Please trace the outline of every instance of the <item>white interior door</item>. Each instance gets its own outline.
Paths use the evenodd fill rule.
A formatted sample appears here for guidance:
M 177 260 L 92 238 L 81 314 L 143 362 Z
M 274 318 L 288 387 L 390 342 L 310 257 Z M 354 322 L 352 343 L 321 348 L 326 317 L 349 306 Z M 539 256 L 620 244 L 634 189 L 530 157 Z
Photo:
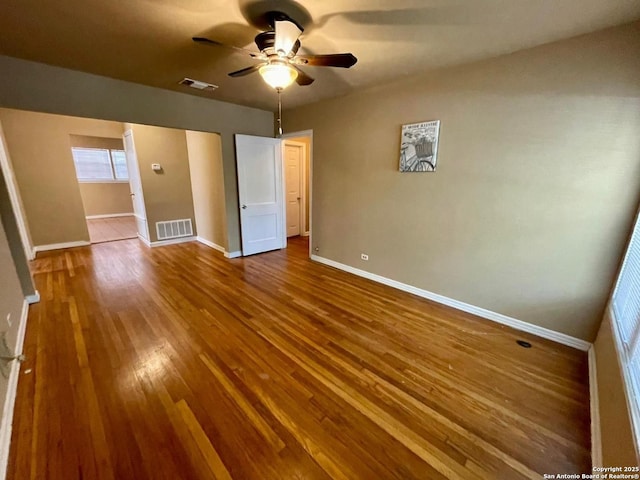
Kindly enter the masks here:
M 284 204 L 282 172 L 282 145 L 280 139 L 242 135 L 235 135 L 240 213 L 242 248 L 244 256 L 286 247 L 286 241 L 284 225 Z
M 149 236 L 143 192 L 139 168 L 132 131 L 129 130 L 124 133 L 123 138 L 129 178 L 130 190 L 134 213 L 136 220 L 138 235 L 149 242 Z
M 285 141 L 284 145 L 285 167 L 285 190 L 286 212 L 286 227 L 287 237 L 299 235 L 303 232 L 303 226 L 301 225 L 302 197 L 303 194 L 302 169 L 304 158 L 304 144 L 292 141 Z

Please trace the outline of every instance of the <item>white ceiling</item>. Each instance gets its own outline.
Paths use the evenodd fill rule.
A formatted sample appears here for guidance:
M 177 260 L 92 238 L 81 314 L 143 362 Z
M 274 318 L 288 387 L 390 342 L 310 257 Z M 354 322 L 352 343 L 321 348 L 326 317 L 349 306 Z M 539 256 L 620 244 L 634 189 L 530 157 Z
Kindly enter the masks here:
M 270 10 L 281 10 L 305 25 L 301 53 L 354 53 L 359 62 L 349 70 L 313 67 L 303 69 L 317 80 L 307 88 L 291 85 L 282 98 L 287 108 L 350 92 L 360 87 L 378 84 L 432 69 L 475 61 L 640 19 L 640 0 L 312 0 L 296 3 L 290 0 L 1 0 L 0 5 L 0 53 L 149 85 L 272 110 L 275 105 L 275 93 L 255 74 L 241 78 L 228 78 L 227 73 L 256 63 L 249 57 L 223 48 L 198 45 L 191 41 L 192 36 L 204 36 L 257 51 L 252 39 L 258 32 L 260 14 Z M 220 85 L 214 93 L 201 93 L 176 84 L 185 76 Z

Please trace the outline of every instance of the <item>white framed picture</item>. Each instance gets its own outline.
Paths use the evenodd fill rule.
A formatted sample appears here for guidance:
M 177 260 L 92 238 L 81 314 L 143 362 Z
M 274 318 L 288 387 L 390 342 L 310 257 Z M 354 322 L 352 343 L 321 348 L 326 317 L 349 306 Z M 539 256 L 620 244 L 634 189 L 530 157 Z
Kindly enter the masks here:
M 432 172 L 436 171 L 439 130 L 440 124 L 439 120 L 410 124 L 406 124 L 402 126 L 400 162 L 399 172 Z

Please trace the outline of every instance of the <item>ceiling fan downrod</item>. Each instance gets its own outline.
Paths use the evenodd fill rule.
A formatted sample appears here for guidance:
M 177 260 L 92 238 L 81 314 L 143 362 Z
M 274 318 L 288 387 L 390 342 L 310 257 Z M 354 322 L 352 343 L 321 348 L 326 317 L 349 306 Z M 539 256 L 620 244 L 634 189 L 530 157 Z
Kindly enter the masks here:
M 282 137 L 283 133 L 282 124 L 282 117 L 281 98 L 282 88 L 278 88 L 276 89 L 278 96 L 278 115 L 277 119 L 278 131 L 278 138 Z

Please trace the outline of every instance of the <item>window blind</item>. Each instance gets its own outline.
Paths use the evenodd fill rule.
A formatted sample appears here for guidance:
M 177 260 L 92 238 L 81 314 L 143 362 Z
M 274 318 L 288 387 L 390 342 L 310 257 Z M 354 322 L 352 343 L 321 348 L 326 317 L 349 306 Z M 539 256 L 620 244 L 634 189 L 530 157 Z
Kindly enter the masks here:
M 613 321 L 622 342 L 622 356 L 621 360 L 625 378 L 627 378 L 629 399 L 636 430 L 640 427 L 637 416 L 640 411 L 640 280 L 640 223 L 637 218 L 617 281 L 612 298 Z
M 121 180 L 128 180 L 128 172 L 127 168 L 125 152 L 118 150 L 111 150 L 113 165 L 114 170 L 116 179 Z
M 125 152 L 121 150 L 114 150 L 91 148 L 73 147 L 72 150 L 78 180 L 83 181 L 107 181 L 120 180 L 124 181 L 128 180 L 128 173 Z
M 113 175 L 109 150 L 103 149 L 83 148 L 73 147 L 72 152 L 76 168 L 77 178 L 80 180 L 113 180 Z

